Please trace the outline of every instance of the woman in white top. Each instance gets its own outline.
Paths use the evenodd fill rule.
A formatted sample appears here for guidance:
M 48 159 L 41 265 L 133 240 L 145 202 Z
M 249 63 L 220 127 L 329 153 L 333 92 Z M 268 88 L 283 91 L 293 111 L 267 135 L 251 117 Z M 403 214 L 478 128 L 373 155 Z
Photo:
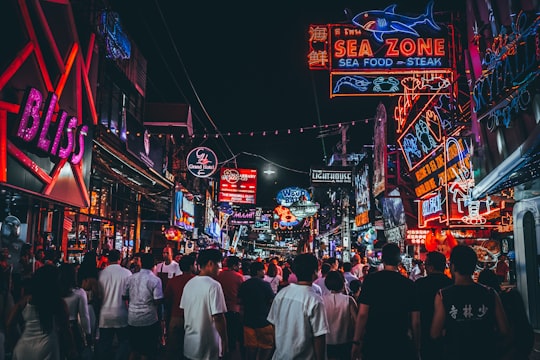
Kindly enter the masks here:
M 267 271 L 263 281 L 265 281 L 269 283 L 275 295 L 277 293 L 279 285 L 282 279 L 282 278 L 278 273 L 277 265 L 273 263 L 269 263 Z
M 61 294 L 68 308 L 69 318 L 70 325 L 77 350 L 80 355 L 85 347 L 91 345 L 92 337 L 87 295 L 84 289 L 77 287 L 77 278 L 74 265 L 69 263 L 63 263 L 60 267 L 60 280 Z
M 354 331 L 354 327 L 357 311 L 357 305 L 355 300 L 351 296 L 344 294 L 345 280 L 343 274 L 339 271 L 330 271 L 325 278 L 325 285 L 331 292 L 323 296 L 323 300 L 327 316 L 330 332 L 326 335 L 327 351 L 327 356 L 329 360 L 336 359 L 334 360 L 350 359 Z

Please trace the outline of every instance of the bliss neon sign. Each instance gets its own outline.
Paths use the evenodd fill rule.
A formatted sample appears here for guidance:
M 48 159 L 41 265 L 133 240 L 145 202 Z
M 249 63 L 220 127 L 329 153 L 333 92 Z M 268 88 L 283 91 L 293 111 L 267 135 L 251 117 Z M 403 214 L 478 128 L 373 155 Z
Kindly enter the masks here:
M 62 159 L 68 159 L 70 163 L 76 165 L 80 162 L 84 154 L 84 147 L 85 137 L 88 132 L 88 126 L 84 125 L 78 126 L 78 119 L 75 117 L 69 117 L 66 111 L 60 110 L 57 115 L 55 123 L 53 120 L 53 113 L 58 101 L 57 95 L 51 92 L 45 103 L 41 117 L 40 112 L 43 102 L 43 96 L 40 91 L 34 88 L 29 88 L 26 93 L 24 100 L 18 115 L 19 122 L 16 136 L 23 141 L 29 143 L 35 143 L 38 150 L 42 151 L 52 156 Z

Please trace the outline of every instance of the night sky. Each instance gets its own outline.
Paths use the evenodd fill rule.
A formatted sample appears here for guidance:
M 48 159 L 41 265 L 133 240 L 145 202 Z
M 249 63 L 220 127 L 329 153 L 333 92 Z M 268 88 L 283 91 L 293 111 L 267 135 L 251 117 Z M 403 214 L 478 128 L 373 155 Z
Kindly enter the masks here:
M 329 158 L 342 138 L 338 135 L 325 137 L 324 142 L 318 137 L 318 129 L 310 129 L 300 133 L 299 128 L 355 121 L 355 126 L 348 131 L 348 151 L 359 151 L 363 145 L 373 143 L 373 122 L 363 120 L 373 118 L 378 103 L 393 104 L 396 98 L 384 97 L 371 97 L 329 98 L 329 72 L 309 70 L 307 62 L 308 44 L 308 29 L 310 24 L 350 23 L 344 10 L 348 8 L 353 16 L 362 11 L 378 9 L 397 3 L 396 12 L 418 14 L 424 11 L 428 1 L 320 1 L 283 0 L 268 2 L 205 1 L 113 0 L 113 9 L 119 12 L 124 27 L 148 61 L 147 101 L 190 103 L 193 109 L 196 134 L 216 134 L 206 112 L 225 138 L 194 141 L 196 146 L 203 145 L 213 149 L 221 162 L 243 152 L 259 155 L 293 171 L 273 166 L 277 173 L 270 178 L 262 172 L 270 165 L 259 157 L 240 155 L 235 158 L 239 168 L 256 168 L 259 172 L 258 204 L 271 205 L 276 192 L 287 186 L 309 187 L 309 167 L 323 166 L 325 154 Z M 239 131 L 244 133 L 268 131 L 266 136 L 258 135 L 226 136 Z M 446 10 L 448 1 L 435 1 L 435 11 Z

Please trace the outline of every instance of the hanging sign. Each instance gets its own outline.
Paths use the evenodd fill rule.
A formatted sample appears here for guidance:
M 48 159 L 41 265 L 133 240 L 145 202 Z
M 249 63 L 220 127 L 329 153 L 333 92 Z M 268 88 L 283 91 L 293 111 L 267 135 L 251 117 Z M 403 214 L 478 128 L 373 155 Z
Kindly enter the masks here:
M 279 191 L 276 197 L 277 202 L 281 205 L 287 207 L 291 206 L 294 203 L 298 201 L 304 197 L 306 200 L 310 200 L 310 195 L 308 191 L 304 189 L 297 187 L 289 187 Z
M 200 178 L 205 178 L 209 177 L 215 173 L 217 169 L 218 164 L 218 160 L 216 154 L 210 149 L 206 147 L 198 147 L 191 150 L 188 155 L 186 160 L 187 164 L 188 171 L 193 175 Z

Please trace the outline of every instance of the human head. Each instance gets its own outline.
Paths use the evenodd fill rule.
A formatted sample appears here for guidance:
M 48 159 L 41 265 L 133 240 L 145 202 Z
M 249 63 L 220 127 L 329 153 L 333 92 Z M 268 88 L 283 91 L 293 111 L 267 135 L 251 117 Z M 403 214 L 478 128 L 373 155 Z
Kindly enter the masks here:
M 217 277 L 222 260 L 222 256 L 221 252 L 217 249 L 207 249 L 201 251 L 198 256 L 197 262 L 200 266 L 201 270 L 201 275 L 205 275 L 213 277 Z
M 326 262 L 331 265 L 331 270 L 337 270 L 339 267 L 339 260 L 335 257 L 329 257 Z
M 450 262 L 452 270 L 464 276 L 471 276 L 474 272 L 477 262 L 477 255 L 471 247 L 464 245 L 458 245 L 452 249 L 450 257 Z
M 446 267 L 446 257 L 441 252 L 433 251 L 431 252 L 430 252 L 426 255 L 425 264 L 426 269 L 428 273 L 436 272 L 440 272 L 440 273 L 444 272 L 444 271 Z
M 165 246 L 167 247 L 163 248 L 162 255 L 163 260 L 166 264 L 170 264 L 172 260 L 172 248 L 169 247 L 169 246 Z
M 255 262 L 257 261 L 250 263 L 250 273 L 251 277 L 257 277 L 261 278 L 264 277 L 264 264 L 261 262 Z
M 361 258 L 359 254 L 354 254 L 352 258 L 351 259 L 351 263 L 354 265 L 359 264 L 361 260 Z
M 398 245 L 394 243 L 388 243 L 383 246 L 382 251 L 382 260 L 385 265 L 396 266 L 401 262 L 400 251 L 400 249 Z
M 277 266 L 275 263 L 271 262 L 269 265 L 268 263 L 267 274 L 270 277 L 275 277 L 277 274 L 278 273 Z
M 344 262 L 343 264 L 343 268 L 344 272 L 350 272 L 352 269 L 352 264 L 349 262 Z
M 501 290 L 499 278 L 497 276 L 492 270 L 488 269 L 483 269 L 479 274 L 478 279 L 478 283 L 485 285 L 492 288 L 498 292 L 502 291 Z
M 304 253 L 295 257 L 293 264 L 293 270 L 297 277 L 298 281 L 305 281 L 312 282 L 317 275 L 316 275 L 318 268 L 318 263 L 317 259 L 313 254 L 309 253 Z
M 116 249 L 112 249 L 111 251 L 110 249 L 108 256 L 108 260 L 110 264 L 117 263 L 120 261 L 120 251 Z
M 357 296 L 361 288 L 362 283 L 361 282 L 360 280 L 352 280 L 349 284 L 351 295 Z
M 226 259 L 226 265 L 229 270 L 232 270 L 239 271 L 240 258 L 239 258 L 236 256 L 228 256 Z
M 344 287 L 345 281 L 343 274 L 339 271 L 330 271 L 325 278 L 325 284 L 328 289 L 328 290 L 337 292 L 342 291 Z
M 154 264 L 154 258 L 152 254 L 148 253 L 141 253 L 140 260 L 141 258 L 141 268 L 144 269 L 150 270 L 153 268 Z
M 184 274 L 188 273 L 193 272 L 194 268 L 195 258 L 190 256 L 183 256 L 180 260 L 179 265 L 180 269 Z
M 326 263 L 323 263 L 321 267 L 321 273 L 322 277 L 324 277 L 331 271 L 331 267 L 330 264 Z
M 54 311 L 59 308 L 58 305 L 61 300 L 59 270 L 56 266 L 43 266 L 37 269 L 31 281 L 30 291 L 32 298 L 32 304 L 36 306 L 39 315 L 41 326 L 45 332 L 50 332 L 53 328 Z

